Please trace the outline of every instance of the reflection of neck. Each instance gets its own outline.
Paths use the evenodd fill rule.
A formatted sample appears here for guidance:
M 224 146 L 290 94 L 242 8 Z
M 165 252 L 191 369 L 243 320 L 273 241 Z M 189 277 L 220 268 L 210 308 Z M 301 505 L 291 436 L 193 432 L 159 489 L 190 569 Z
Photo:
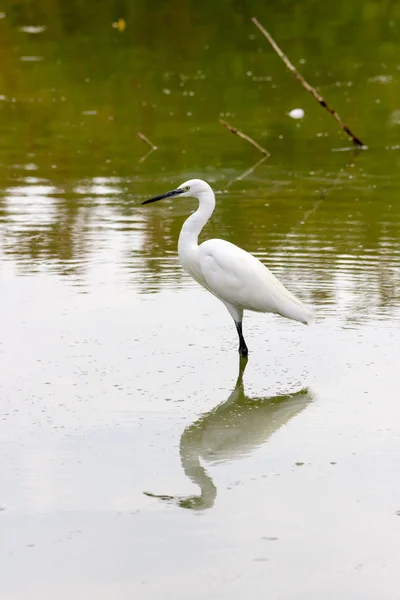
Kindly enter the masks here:
M 199 509 L 205 509 L 213 506 L 217 494 L 217 490 L 210 476 L 206 473 L 205 469 L 201 466 L 198 454 L 189 450 L 189 452 L 182 448 L 182 443 L 185 440 L 181 439 L 181 463 L 186 476 L 195 484 L 197 484 L 200 488 L 201 492 L 200 496 L 192 496 L 185 499 L 181 498 L 179 504 L 183 507 Z
M 181 463 L 186 476 L 195 484 L 199 486 L 201 491 L 200 496 L 194 496 L 179 500 L 182 507 L 202 509 L 211 507 L 214 503 L 217 494 L 217 490 L 211 478 L 201 464 L 199 456 L 203 431 L 205 425 L 209 420 L 214 411 L 212 411 L 186 429 L 181 436 L 180 449 Z M 243 376 L 247 363 L 247 358 L 241 358 L 240 361 L 238 377 L 234 388 L 224 405 L 235 404 L 243 391 Z

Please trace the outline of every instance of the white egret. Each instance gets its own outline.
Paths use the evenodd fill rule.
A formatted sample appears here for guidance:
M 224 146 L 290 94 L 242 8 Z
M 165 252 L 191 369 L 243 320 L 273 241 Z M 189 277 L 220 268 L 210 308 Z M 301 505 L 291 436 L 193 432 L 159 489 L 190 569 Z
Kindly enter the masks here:
M 215 205 L 215 197 L 212 189 L 204 180 L 194 179 L 185 182 L 176 189 L 142 202 L 143 205 L 171 197 L 190 197 L 197 198 L 199 202 L 198 208 L 185 222 L 180 233 L 178 245 L 178 254 L 182 268 L 202 286 L 218 298 L 225 306 L 234 320 L 239 338 L 239 353 L 244 357 L 249 354 L 243 335 L 242 323 L 244 310 L 266 313 L 273 313 L 308 325 L 312 318 L 312 311 L 284 287 L 265 265 L 252 255 L 228 241 L 217 239 L 208 240 L 199 245 L 198 236 L 214 211 Z

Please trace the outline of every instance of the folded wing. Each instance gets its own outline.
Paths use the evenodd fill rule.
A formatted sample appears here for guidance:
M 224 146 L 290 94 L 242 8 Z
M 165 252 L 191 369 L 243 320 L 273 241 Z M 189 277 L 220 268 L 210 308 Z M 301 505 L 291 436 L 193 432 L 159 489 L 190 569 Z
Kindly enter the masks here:
M 260 312 L 270 312 L 308 324 L 312 318 L 312 311 L 308 308 L 281 284 L 275 276 L 257 258 L 231 243 L 223 240 L 215 239 L 204 242 L 199 248 L 199 265 L 207 288 L 220 299 L 242 309 Z

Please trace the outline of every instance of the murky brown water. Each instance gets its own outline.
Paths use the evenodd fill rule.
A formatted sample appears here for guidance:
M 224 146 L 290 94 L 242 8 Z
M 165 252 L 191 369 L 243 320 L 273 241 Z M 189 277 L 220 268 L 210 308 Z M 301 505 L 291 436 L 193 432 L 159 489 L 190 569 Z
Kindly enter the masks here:
M 290 600 L 337 599 L 388 600 L 397 596 L 400 553 L 400 422 L 398 365 L 400 345 L 399 73 L 397 7 L 373 1 L 335 4 L 335 16 L 322 4 L 317 15 L 309 2 L 254 8 L 293 60 L 350 123 L 369 148 L 356 155 L 334 123 L 301 88 L 251 26 L 245 5 L 230 9 L 207 2 L 199 8 L 171 1 L 151 15 L 142 1 L 120 14 L 107 2 L 93 12 L 90 3 L 69 7 L 6 4 L 0 22 L 3 73 L 0 82 L 0 169 L 0 600 L 94 598 L 181 599 L 263 597 Z M 182 222 L 196 204 L 188 198 L 141 208 L 141 200 L 172 188 L 193 175 L 210 181 L 217 193 L 217 209 L 203 236 L 227 238 L 260 257 L 289 288 L 317 309 L 317 320 L 311 328 L 270 316 L 249 314 L 244 323 L 251 357 L 244 373 L 239 371 L 236 333 L 224 306 L 184 275 L 177 260 L 176 244 Z M 218 124 L 220 115 L 256 138 L 271 151 L 271 156 L 241 178 L 260 159 L 256 151 Z M 136 132 L 143 131 L 160 149 L 150 154 Z M 296 122 L 287 113 L 296 107 L 304 107 L 305 118 Z M 128 26 L 122 32 L 110 25 L 123 15 Z

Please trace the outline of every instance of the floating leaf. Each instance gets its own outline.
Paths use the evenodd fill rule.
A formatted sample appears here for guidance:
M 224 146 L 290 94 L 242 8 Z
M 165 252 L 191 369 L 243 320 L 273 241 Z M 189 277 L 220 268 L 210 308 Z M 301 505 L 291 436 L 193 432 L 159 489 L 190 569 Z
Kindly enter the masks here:
M 114 28 L 119 30 L 117 31 L 123 32 L 126 28 L 126 23 L 124 19 L 119 19 L 119 20 L 113 23 L 112 26 Z
M 21 31 L 27 33 L 34 34 L 38 34 L 43 32 L 48 28 L 45 26 L 22 26 L 18 29 Z

